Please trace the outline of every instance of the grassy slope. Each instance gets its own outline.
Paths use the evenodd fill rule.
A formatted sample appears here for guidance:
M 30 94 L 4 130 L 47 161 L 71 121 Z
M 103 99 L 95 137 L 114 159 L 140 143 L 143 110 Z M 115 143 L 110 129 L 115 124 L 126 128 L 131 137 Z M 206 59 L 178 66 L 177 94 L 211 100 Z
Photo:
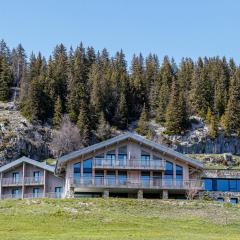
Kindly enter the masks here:
M 15 239 L 21 240 L 50 239 L 66 240 L 71 239 L 142 239 L 162 239 L 167 240 L 174 239 L 206 239 L 210 240 L 215 239 L 219 240 L 224 239 L 239 239 L 240 233 L 240 205 L 233 205 L 209 202 L 198 202 L 156 200 L 102 199 L 79 199 L 63 200 L 36 199 L 32 200 L 10 200 L 0 201 L 0 240 Z

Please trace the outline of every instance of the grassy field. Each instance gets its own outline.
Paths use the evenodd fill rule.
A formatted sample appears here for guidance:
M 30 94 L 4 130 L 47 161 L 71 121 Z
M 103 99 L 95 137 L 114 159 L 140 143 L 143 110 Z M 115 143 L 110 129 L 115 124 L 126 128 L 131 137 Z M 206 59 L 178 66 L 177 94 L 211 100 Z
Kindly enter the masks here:
M 235 205 L 213 202 L 187 201 L 165 200 L 108 199 L 75 199 L 61 200 L 39 199 L 32 199 L 30 200 L 8 200 L 0 201 L 0 239 L 34 240 L 39 239 L 45 240 L 54 239 L 60 240 L 79 239 L 83 240 L 88 239 L 141 239 L 164 239 L 169 240 L 182 239 L 193 240 L 202 239 L 215 240 L 228 239 L 226 240 L 240 239 L 240 205 Z

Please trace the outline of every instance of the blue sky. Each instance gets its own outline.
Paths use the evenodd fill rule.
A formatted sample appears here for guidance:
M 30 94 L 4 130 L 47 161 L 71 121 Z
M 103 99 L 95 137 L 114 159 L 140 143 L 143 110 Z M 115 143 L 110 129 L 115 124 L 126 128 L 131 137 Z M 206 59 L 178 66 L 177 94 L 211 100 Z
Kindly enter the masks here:
M 199 56 L 222 56 L 233 57 L 239 64 L 240 52 L 240 1 L 236 0 L 161 0 L 68 0 L 43 0 L 39 1 L 27 0 L 1 0 L 0 5 L 0 38 L 4 39 L 11 48 L 21 42 L 28 53 L 40 51 L 47 56 L 51 53 L 55 45 L 61 42 L 67 46 L 76 46 L 82 41 L 86 46 L 91 45 L 96 49 L 107 48 L 111 54 L 122 48 L 126 55 L 128 61 L 133 54 L 141 52 L 146 56 L 150 52 L 159 54 L 160 60 L 165 54 L 175 58 L 177 62 L 183 57 L 191 57 L 195 59 Z

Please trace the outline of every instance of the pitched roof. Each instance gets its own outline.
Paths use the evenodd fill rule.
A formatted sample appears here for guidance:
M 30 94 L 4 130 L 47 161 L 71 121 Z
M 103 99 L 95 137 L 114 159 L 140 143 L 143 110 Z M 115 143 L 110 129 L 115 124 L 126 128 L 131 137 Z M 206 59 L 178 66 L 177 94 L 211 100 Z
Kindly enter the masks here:
M 44 162 L 39 162 L 35 160 L 33 160 L 27 157 L 22 157 L 5 165 L 1 167 L 0 168 L 0 172 L 4 172 L 5 171 L 22 163 L 23 162 L 30 163 L 28 164 L 34 165 L 40 168 L 47 170 L 51 172 L 54 172 L 54 166 L 50 166 L 48 165 Z
M 86 154 L 91 152 L 113 144 L 127 139 L 132 139 L 138 142 L 140 142 L 153 148 L 161 151 L 181 159 L 194 166 L 199 168 L 203 168 L 203 164 L 201 162 L 191 158 L 170 148 L 166 147 L 162 145 L 149 140 L 140 135 L 133 133 L 128 132 L 128 133 L 123 134 L 112 138 L 102 142 L 92 145 L 88 147 L 77 150 L 63 156 L 58 159 L 56 165 L 56 169 L 63 163 L 80 156 L 83 154 Z

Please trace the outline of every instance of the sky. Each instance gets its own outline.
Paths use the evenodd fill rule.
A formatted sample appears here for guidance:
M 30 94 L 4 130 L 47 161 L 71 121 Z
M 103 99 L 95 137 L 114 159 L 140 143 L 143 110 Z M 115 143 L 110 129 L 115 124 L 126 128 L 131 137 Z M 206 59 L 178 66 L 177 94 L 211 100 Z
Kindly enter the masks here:
M 29 55 L 32 51 L 36 53 L 40 51 L 47 57 L 52 53 L 53 49 L 57 44 L 62 43 L 68 48 L 71 46 L 76 47 L 82 41 L 85 46 L 92 46 L 98 50 L 106 47 L 111 55 L 122 48 L 129 62 L 134 53 L 141 53 L 145 56 L 150 53 L 156 53 L 161 60 L 165 54 L 175 58 L 176 62 L 180 61 L 182 57 L 190 57 L 195 60 L 200 56 L 220 56 L 233 57 L 238 64 L 240 57 L 240 0 L 234 0 L 113 0 L 43 0 L 39 1 L 27 0 L 0 0 L 0 38 L 4 39 L 11 48 L 21 43 Z

